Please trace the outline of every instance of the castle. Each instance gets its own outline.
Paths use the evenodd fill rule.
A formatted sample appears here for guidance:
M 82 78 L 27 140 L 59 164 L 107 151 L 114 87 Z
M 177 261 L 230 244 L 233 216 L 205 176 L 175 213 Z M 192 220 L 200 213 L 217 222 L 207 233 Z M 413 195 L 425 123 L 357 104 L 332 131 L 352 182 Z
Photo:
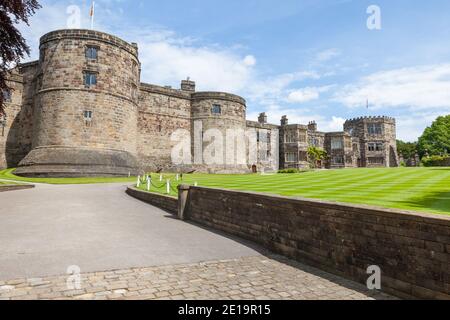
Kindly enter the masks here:
M 196 122 L 202 121 L 202 130 L 215 129 L 220 131 L 258 129 L 258 143 L 262 132 L 267 133 L 267 139 L 261 139 L 270 145 L 272 139 L 279 139 L 279 150 L 267 147 L 267 155 L 277 157 L 279 168 L 302 168 L 308 166 L 308 146 L 316 146 L 327 151 L 329 156 L 318 165 L 325 168 L 370 167 L 393 167 L 399 164 L 396 149 L 396 124 L 394 119 L 386 117 L 371 117 L 355 119 L 346 122 L 342 132 L 327 133 L 319 132 L 315 121 L 305 125 L 289 124 L 287 117 L 283 117 L 280 125 L 268 124 L 266 114 L 261 114 L 258 121 L 246 121 L 246 100 L 233 94 L 217 92 L 197 92 L 193 80 L 182 80 L 180 90 L 140 82 L 141 65 L 139 59 L 137 44 L 124 41 L 115 36 L 96 31 L 71 29 L 51 32 L 40 38 L 40 60 L 19 65 L 9 74 L 8 83 L 13 90 L 3 93 L 6 102 L 4 115 L 0 115 L 0 168 L 17 167 L 16 174 L 24 176 L 49 176 L 56 177 L 79 176 L 121 176 L 145 171 L 168 170 L 180 170 L 219 173 L 250 172 L 264 169 L 264 161 L 244 164 L 207 166 L 199 163 L 181 167 L 172 165 L 171 153 L 176 143 L 171 137 L 174 131 L 184 128 L 194 138 L 193 128 Z

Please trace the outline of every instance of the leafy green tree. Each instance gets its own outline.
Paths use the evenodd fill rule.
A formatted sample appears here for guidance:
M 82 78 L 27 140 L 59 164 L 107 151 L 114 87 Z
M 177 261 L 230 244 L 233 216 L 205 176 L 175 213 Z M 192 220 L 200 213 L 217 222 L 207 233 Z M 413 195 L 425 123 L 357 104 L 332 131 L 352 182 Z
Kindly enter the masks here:
M 326 151 L 320 148 L 314 147 L 309 147 L 308 150 L 308 157 L 310 164 L 312 168 L 318 168 L 320 163 L 326 159 L 328 155 Z
M 0 3 L 0 114 L 4 113 L 4 103 L 3 92 L 11 89 L 7 85 L 6 80 L 9 70 L 13 65 L 19 63 L 24 56 L 29 54 L 30 50 L 19 30 L 15 26 L 21 22 L 28 24 L 29 18 L 40 6 L 37 0 L 1 0 Z
M 438 156 L 445 155 L 450 153 L 450 115 L 438 117 L 436 121 L 429 127 L 425 131 L 423 135 L 419 138 L 418 148 L 420 156 L 423 157 L 427 155 L 430 156 Z
M 406 142 L 399 140 L 397 140 L 397 146 L 398 154 L 400 155 L 406 160 L 413 158 L 416 155 L 418 147 L 418 143 L 416 142 L 412 143 L 410 142 Z

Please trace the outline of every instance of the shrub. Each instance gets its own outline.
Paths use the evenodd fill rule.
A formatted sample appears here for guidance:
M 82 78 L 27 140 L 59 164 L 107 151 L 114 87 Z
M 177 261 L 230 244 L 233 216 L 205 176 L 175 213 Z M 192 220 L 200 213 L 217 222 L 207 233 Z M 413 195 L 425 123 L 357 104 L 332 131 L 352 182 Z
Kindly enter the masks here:
M 307 172 L 310 170 L 307 169 L 285 169 L 283 170 L 279 170 L 278 173 L 281 174 L 295 174 Z
M 422 159 L 422 163 L 424 167 L 437 167 L 450 166 L 450 156 L 429 156 L 431 157 L 426 157 Z

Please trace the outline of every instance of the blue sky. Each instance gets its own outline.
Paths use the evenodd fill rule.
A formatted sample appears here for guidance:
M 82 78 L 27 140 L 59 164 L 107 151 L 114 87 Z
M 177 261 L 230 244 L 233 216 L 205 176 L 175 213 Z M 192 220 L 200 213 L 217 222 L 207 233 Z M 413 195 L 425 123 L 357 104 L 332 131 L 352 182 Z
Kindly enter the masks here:
M 162 85 L 179 86 L 180 80 L 189 76 L 196 81 L 199 90 L 229 91 L 246 97 L 248 104 L 248 118 L 255 120 L 259 112 L 267 112 L 272 123 L 278 123 L 282 115 L 288 115 L 291 122 L 305 123 L 316 119 L 322 131 L 341 131 L 344 119 L 368 115 L 386 115 L 397 117 L 399 138 L 409 141 L 415 140 L 437 116 L 450 113 L 450 0 L 415 1 L 405 0 L 386 1 L 382 0 L 239 0 L 218 1 L 214 0 L 166 1 L 96 0 L 95 29 L 117 35 L 130 42 L 138 42 L 143 71 L 142 81 Z M 65 28 L 70 17 L 66 10 L 71 4 L 80 7 L 82 28 L 89 28 L 89 0 L 69 1 L 40 0 L 43 7 L 31 21 L 31 27 L 21 27 L 32 49 L 31 59 L 37 58 L 39 37 L 50 30 Z M 368 30 L 366 22 L 370 15 L 366 12 L 369 5 L 377 5 L 381 10 L 381 30 Z M 367 98 L 371 108 L 366 108 Z

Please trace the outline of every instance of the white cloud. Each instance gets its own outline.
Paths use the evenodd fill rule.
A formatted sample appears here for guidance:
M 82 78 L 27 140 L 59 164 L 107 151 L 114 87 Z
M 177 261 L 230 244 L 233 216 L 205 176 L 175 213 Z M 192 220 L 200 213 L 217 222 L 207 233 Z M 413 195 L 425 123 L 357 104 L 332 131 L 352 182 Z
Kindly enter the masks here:
M 291 103 L 302 103 L 320 99 L 320 94 L 329 90 L 330 86 L 325 86 L 327 87 L 309 87 L 303 88 L 296 90 L 290 92 L 287 98 L 287 101 Z
M 256 58 L 252 55 L 247 55 L 244 59 L 244 64 L 248 66 L 252 66 L 256 65 Z
M 316 56 L 316 60 L 320 62 L 325 62 L 330 60 L 340 55 L 341 53 L 340 49 L 332 48 L 319 52 Z
M 373 74 L 361 79 L 358 83 L 345 86 L 335 95 L 334 99 L 339 102 L 351 108 L 364 106 L 368 98 L 372 108 L 376 109 L 385 108 L 407 108 L 413 110 L 424 109 L 422 110 L 443 108 L 450 112 L 450 64 L 433 65 L 421 66 L 384 71 Z

